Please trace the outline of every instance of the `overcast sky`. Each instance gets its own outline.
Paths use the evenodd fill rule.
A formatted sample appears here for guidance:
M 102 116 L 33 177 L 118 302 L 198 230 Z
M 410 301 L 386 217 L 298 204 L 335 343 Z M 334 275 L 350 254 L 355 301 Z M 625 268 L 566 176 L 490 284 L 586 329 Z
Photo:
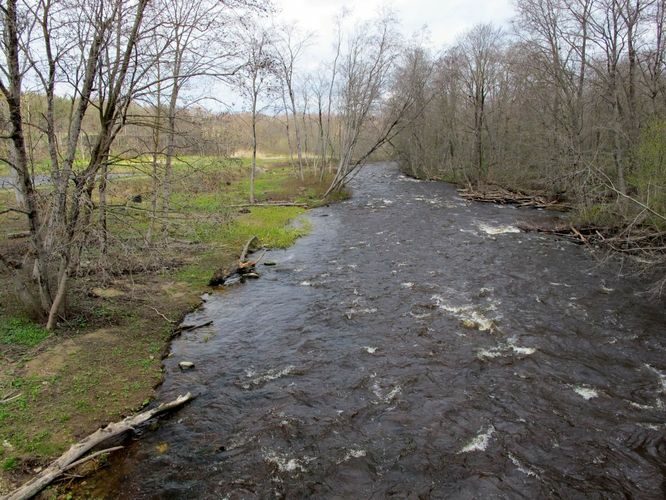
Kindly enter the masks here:
M 324 63 L 328 63 L 332 60 L 336 31 L 336 20 L 343 10 L 347 10 L 345 26 L 350 27 L 363 21 L 375 18 L 383 9 L 390 8 L 400 23 L 400 29 L 407 40 L 414 36 L 421 42 L 436 52 L 454 43 L 459 36 L 477 24 L 491 22 L 499 26 L 508 26 L 508 21 L 514 16 L 513 0 L 273 0 L 277 11 L 272 21 L 279 24 L 296 24 L 301 32 L 307 32 L 313 35 L 307 51 L 298 58 L 296 71 L 300 73 L 313 72 Z M 232 109 L 238 110 L 246 106 L 232 88 L 219 88 L 216 95 Z M 216 109 L 219 105 L 212 102 L 212 107 Z
M 294 22 L 300 25 L 302 29 L 313 32 L 317 35 L 314 45 L 322 51 L 328 51 L 333 42 L 335 19 L 343 9 L 350 10 L 350 23 L 354 24 L 358 21 L 371 18 L 378 13 L 383 6 L 387 6 L 393 10 L 400 21 L 403 34 L 408 38 L 415 34 L 420 37 L 425 28 L 426 38 L 431 44 L 431 48 L 438 50 L 454 41 L 458 36 L 477 24 L 492 22 L 498 25 L 504 25 L 513 15 L 512 0 L 341 0 L 274 0 L 278 10 L 278 19 L 290 23 Z

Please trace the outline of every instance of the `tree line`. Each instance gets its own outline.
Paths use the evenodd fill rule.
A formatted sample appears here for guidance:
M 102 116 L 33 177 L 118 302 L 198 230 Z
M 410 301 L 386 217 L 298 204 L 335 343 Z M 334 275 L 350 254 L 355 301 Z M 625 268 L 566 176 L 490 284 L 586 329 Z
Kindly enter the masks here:
M 517 190 L 544 193 L 567 201 L 574 206 L 579 223 L 610 232 L 613 249 L 639 256 L 651 268 L 664 266 L 666 219 L 666 80 L 664 75 L 666 2 L 662 0 L 518 0 L 512 29 L 505 29 L 489 24 L 475 26 L 437 56 L 417 45 L 409 49 L 409 64 L 396 84 L 398 90 L 408 87 L 418 90 L 420 106 L 412 117 L 414 126 L 404 130 L 393 142 L 395 153 L 404 170 L 415 176 L 444 179 L 476 186 L 497 184 Z

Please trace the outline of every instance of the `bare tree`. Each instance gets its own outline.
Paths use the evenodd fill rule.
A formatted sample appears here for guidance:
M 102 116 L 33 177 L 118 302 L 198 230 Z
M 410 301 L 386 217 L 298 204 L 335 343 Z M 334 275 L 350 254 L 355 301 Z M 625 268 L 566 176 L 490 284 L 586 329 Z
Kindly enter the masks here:
M 666 89 L 663 76 L 664 67 L 664 63 L 666 55 L 666 0 L 657 0 L 650 5 L 646 10 L 646 24 L 648 24 L 649 36 L 653 39 L 653 44 L 647 44 L 638 51 L 638 57 L 640 70 L 648 93 L 652 115 L 656 116 L 662 108 L 660 105 L 660 95 L 662 103 L 666 95 Z
M 330 71 L 330 81 L 328 85 L 328 89 L 326 119 L 324 130 L 322 145 L 322 164 L 325 165 L 328 163 L 329 159 L 328 153 L 331 142 L 331 125 L 332 109 L 334 102 L 334 94 L 336 86 L 336 80 L 339 68 L 339 61 L 341 54 L 343 38 L 343 34 L 342 27 L 345 14 L 344 12 L 337 18 L 336 29 L 337 36 L 335 46 L 335 53 Z
M 399 37 L 395 29 L 395 20 L 388 14 L 376 22 L 357 27 L 356 32 L 348 39 L 340 71 L 341 78 L 338 101 L 338 117 L 340 121 L 341 133 L 339 149 L 339 160 L 334 178 L 325 196 L 341 188 L 355 171 L 376 151 L 384 145 L 393 135 L 400 119 L 382 121 L 380 117 L 381 104 L 385 99 L 399 49 Z M 371 125 L 373 132 L 367 147 L 360 151 L 361 134 Z
M 295 67 L 302 52 L 309 42 L 310 35 L 301 35 L 296 27 L 291 24 L 274 28 L 275 36 L 272 44 L 282 86 L 282 97 L 285 108 L 285 113 L 287 121 L 287 132 L 289 136 L 289 112 L 292 118 L 295 136 L 299 177 L 303 180 L 303 154 L 302 149 L 303 145 L 302 128 L 298 118 L 295 92 Z
M 261 99 L 269 96 L 274 89 L 274 56 L 271 52 L 271 40 L 268 32 L 264 30 L 253 31 L 251 27 L 246 34 L 246 48 L 248 52 L 245 65 L 238 73 L 238 87 L 249 104 L 251 119 L 252 145 L 252 155 L 250 177 L 250 188 L 249 199 L 250 203 L 255 203 L 255 197 L 254 186 L 256 173 L 257 155 L 257 121 L 261 110 L 264 106 Z
M 488 96 L 496 82 L 501 51 L 502 31 L 491 25 L 478 25 L 467 33 L 458 47 L 464 62 L 463 78 L 468 98 L 471 102 L 473 107 L 473 129 L 477 165 L 480 180 L 487 180 L 489 168 L 488 163 L 484 157 L 484 133 L 486 128 L 487 100 Z
M 92 1 L 77 6 L 62 2 L 41 2 L 35 7 L 16 0 L 9 0 L 1 4 L 4 60 L 0 90 L 9 109 L 12 132 L 9 138 L 12 150 L 11 158 L 4 159 L 18 175 L 31 237 L 32 253 L 42 312 L 48 316 L 47 329 L 54 327 L 65 298 L 68 280 L 77 264 L 77 258 L 85 242 L 93 208 L 91 196 L 97 175 L 108 161 L 111 145 L 122 127 L 130 96 L 142 71 L 135 66 L 137 41 L 141 38 L 147 0 L 132 3 Z M 51 158 L 55 195 L 49 212 L 39 205 L 32 175 L 28 167 L 28 156 L 24 130 L 25 115 L 21 100 L 24 76 L 34 68 L 44 86 L 48 105 L 46 130 Z M 55 130 L 53 107 L 56 72 L 62 68 L 73 70 L 61 75 L 73 91 L 72 107 L 64 149 L 60 152 Z M 100 131 L 92 141 L 90 157 L 81 169 L 74 169 L 84 115 L 92 106 L 96 109 Z M 66 28 L 67 35 L 76 34 L 75 43 L 54 43 L 53 38 L 58 32 L 50 21 L 56 21 Z M 40 52 L 45 53 L 45 65 L 29 64 L 25 61 L 36 61 Z M 30 37 L 35 25 L 41 26 L 41 40 Z M 51 267 L 56 264 L 58 269 L 53 273 Z

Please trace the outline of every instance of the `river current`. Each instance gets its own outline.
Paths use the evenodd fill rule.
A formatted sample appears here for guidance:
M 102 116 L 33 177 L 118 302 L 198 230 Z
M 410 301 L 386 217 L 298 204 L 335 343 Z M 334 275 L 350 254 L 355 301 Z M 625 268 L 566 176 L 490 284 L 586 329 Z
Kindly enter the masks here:
M 188 325 L 214 321 L 210 326 L 187 332 L 174 341 L 158 399 L 164 402 L 189 391 L 199 396 L 136 441 L 88 484 L 96 495 L 111 498 L 634 498 L 663 498 L 666 494 L 666 313 L 662 304 L 641 294 L 646 285 L 636 278 L 620 277 L 616 262 L 598 263 L 583 247 L 552 236 L 520 232 L 517 223 L 553 217 L 545 212 L 463 201 L 451 185 L 407 179 L 391 164 L 364 168 L 353 184 L 353 198 L 342 203 L 308 212 L 313 231 L 288 250 L 269 252 L 264 259 L 277 265 L 259 266 L 262 277 L 206 296 L 205 306 L 185 319 Z M 179 361 L 193 361 L 195 369 L 181 372 Z

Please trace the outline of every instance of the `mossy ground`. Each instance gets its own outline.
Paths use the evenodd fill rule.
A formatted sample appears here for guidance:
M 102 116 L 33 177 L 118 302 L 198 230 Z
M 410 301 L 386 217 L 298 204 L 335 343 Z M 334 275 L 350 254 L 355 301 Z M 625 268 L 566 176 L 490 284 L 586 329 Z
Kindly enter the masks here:
M 30 475 L 99 426 L 126 416 L 148 403 L 162 377 L 161 360 L 177 322 L 200 303 L 199 298 L 213 272 L 234 262 L 247 238 L 256 235 L 265 247 L 286 248 L 309 230 L 307 220 L 298 218 L 306 209 L 295 206 L 259 206 L 238 210 L 248 197 L 247 161 L 221 162 L 211 159 L 190 158 L 175 167 L 180 176 L 171 199 L 173 211 L 169 226 L 169 244 L 146 250 L 138 244 L 150 223 L 138 206 L 126 201 L 137 193 L 149 193 L 150 178 L 139 175 L 114 180 L 110 188 L 111 203 L 121 207 L 112 211 L 109 218 L 112 232 L 110 265 L 90 269 L 90 273 L 75 279 L 68 298 L 69 314 L 53 333 L 42 329 L 20 305 L 10 285 L 0 289 L 0 399 L 9 400 L 0 404 L 0 494 Z M 312 174 L 302 182 L 285 163 L 271 159 L 264 162 L 255 186 L 257 201 L 291 201 L 314 206 L 327 186 Z M 20 255 L 26 240 L 8 240 L 7 234 L 25 229 L 20 214 L 10 213 L 0 216 L 0 250 L 6 255 Z M 11 192 L 0 192 L 0 206 L 10 203 Z M 11 283 L 7 272 L 0 270 L 0 280 Z M 99 257 L 92 253 L 85 257 L 92 262 Z

